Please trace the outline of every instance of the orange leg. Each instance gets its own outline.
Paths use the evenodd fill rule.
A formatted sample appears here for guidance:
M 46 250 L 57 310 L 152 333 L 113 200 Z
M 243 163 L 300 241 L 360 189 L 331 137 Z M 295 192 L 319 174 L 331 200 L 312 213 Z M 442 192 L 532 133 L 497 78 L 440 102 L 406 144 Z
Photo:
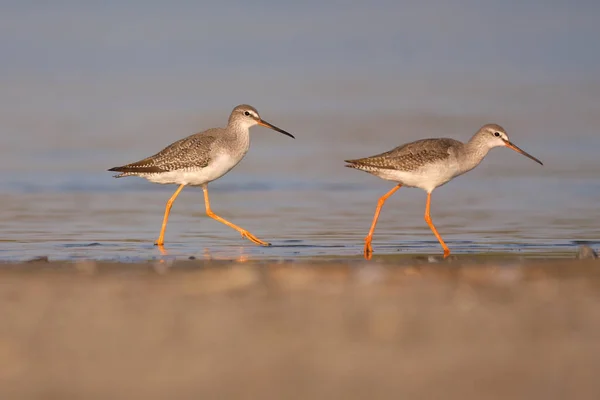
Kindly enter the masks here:
M 270 243 L 265 242 L 257 238 L 249 232 L 247 230 L 243 229 L 232 223 L 213 213 L 211 209 L 208 194 L 207 185 L 203 185 L 203 189 L 205 202 L 206 212 L 208 216 L 234 229 L 240 233 L 242 237 L 244 237 L 256 244 L 266 246 L 270 246 Z
M 158 240 L 155 243 L 155 245 L 162 246 L 164 243 L 164 236 L 171 208 L 173 203 L 185 185 L 181 184 L 172 196 L 167 202 L 161 230 Z
M 428 193 L 427 198 L 425 216 L 423 217 L 436 237 L 444 250 L 444 258 L 448 257 L 450 255 L 450 251 L 436 229 L 431 219 L 430 214 L 431 193 Z
M 364 256 L 368 260 L 372 258 L 372 254 L 373 252 L 371 244 L 373 235 L 380 213 L 382 207 L 387 199 L 400 188 L 403 186 L 399 184 L 394 188 L 384 195 L 378 200 L 378 204 L 375 213 L 372 223 L 371 227 L 368 234 L 365 239 Z

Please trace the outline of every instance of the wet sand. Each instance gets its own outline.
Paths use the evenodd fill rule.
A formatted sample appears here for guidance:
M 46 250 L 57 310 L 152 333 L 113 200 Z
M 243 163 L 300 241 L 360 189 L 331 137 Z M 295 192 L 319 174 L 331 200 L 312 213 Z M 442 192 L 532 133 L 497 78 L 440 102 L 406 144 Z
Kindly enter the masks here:
M 309 259 L 292 263 L 265 261 L 247 263 L 197 260 L 137 263 L 77 262 L 40 262 L 0 265 L 0 399 L 156 399 L 241 398 L 264 399 L 400 398 L 419 399 L 595 399 L 600 397 L 600 383 L 596 376 L 600 361 L 600 264 L 599 260 L 531 259 L 501 255 L 494 257 L 460 256 L 444 263 L 425 257 L 379 257 L 369 264 L 358 259 Z

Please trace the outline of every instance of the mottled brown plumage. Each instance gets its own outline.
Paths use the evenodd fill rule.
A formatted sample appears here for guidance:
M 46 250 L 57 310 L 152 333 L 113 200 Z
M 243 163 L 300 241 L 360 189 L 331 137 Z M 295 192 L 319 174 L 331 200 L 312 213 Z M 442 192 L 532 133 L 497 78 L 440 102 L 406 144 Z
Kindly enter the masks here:
M 109 171 L 123 172 L 114 177 L 121 177 L 149 173 L 161 173 L 178 170 L 187 169 L 198 169 L 206 167 L 210 163 L 211 157 L 210 148 L 216 139 L 216 135 L 211 135 L 216 129 L 211 129 L 204 132 L 192 135 L 177 141 L 168 146 L 156 154 L 139 161 L 122 166 L 109 169 Z
M 427 164 L 446 160 L 450 155 L 449 149 L 462 143 L 454 139 L 443 138 L 439 139 L 425 139 L 419 140 L 399 146 L 390 151 L 369 157 L 352 160 L 344 160 L 350 164 L 346 167 L 367 171 L 379 169 L 390 169 L 408 171 L 414 171 Z

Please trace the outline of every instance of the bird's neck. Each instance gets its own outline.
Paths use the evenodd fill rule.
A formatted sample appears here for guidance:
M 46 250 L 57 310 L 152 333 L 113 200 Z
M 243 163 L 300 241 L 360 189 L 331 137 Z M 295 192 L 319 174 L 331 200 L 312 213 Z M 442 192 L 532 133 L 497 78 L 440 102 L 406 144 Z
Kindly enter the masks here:
M 233 136 L 240 137 L 249 137 L 249 128 L 246 124 L 234 121 L 230 121 L 226 130 L 227 132 Z
M 250 140 L 249 127 L 245 124 L 233 121 L 229 123 L 227 129 L 225 129 L 226 140 L 234 142 L 241 144 L 241 148 L 244 148 L 244 153 L 249 149 Z
M 478 135 L 475 135 L 464 145 L 463 150 L 464 154 L 462 163 L 465 172 L 471 170 L 480 163 L 490 150 L 490 147 L 482 137 Z

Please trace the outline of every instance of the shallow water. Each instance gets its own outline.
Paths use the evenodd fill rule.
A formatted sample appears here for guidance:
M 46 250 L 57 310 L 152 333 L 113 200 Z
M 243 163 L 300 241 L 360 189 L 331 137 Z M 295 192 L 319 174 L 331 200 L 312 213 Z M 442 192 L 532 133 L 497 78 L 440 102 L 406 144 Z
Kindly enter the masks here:
M 379 127 L 366 136 L 364 128 L 333 127 L 325 117 L 315 117 L 313 122 L 301 122 L 291 117 L 267 119 L 294 133 L 296 141 L 260 128 L 254 128 L 252 146 L 246 158 L 232 172 L 209 186 L 212 210 L 272 244 L 269 248 L 255 246 L 236 232 L 205 216 L 202 192 L 200 188 L 186 188 L 175 202 L 167 230 L 165 249 L 168 256 L 222 259 L 289 259 L 320 256 L 360 256 L 378 198 L 394 185 L 359 171 L 344 168 L 343 159 L 372 155 L 425 135 L 432 136 L 430 127 L 441 121 L 415 120 L 402 115 L 391 117 L 387 122 L 391 128 L 407 125 L 413 129 L 397 132 Z M 54 142 L 42 137 L 31 150 L 7 155 L 2 165 L 11 172 L 0 181 L 2 235 L 0 239 L 0 260 L 22 260 L 46 255 L 51 259 L 80 259 L 84 258 L 135 261 L 163 256 L 153 243 L 159 232 L 165 203 L 176 187 L 155 185 L 138 178 L 113 179 L 107 168 L 136 160 L 153 153 L 184 134 L 166 137 L 154 132 L 141 143 L 139 132 L 133 137 L 107 136 L 105 145 L 92 148 L 66 141 Z M 600 144 L 598 137 L 582 135 L 578 144 L 568 144 L 557 134 L 538 142 L 534 130 L 528 134 L 512 136 L 514 142 L 546 163 L 543 167 L 507 149 L 494 149 L 479 167 L 433 192 L 432 219 L 453 253 L 513 252 L 527 254 L 573 252 L 580 243 L 600 244 L 599 211 L 600 181 L 595 177 L 599 170 L 594 149 Z M 373 241 L 375 255 L 412 253 L 441 254 L 441 248 L 423 219 L 426 194 L 422 190 L 402 188 L 385 204 Z M 472 132 L 463 130 L 472 122 L 459 120 L 447 135 L 466 141 Z M 366 117 L 361 126 L 371 125 Z
M 163 256 L 152 244 L 159 233 L 165 202 L 176 188 L 155 186 L 139 178 L 113 179 L 106 169 L 141 159 L 194 132 L 225 124 L 232 108 L 241 103 L 252 103 L 266 120 L 296 135 L 294 140 L 264 128 L 253 128 L 251 152 L 233 171 L 209 186 L 214 211 L 274 245 L 268 248 L 257 247 L 239 237 L 238 233 L 205 216 L 201 189 L 187 188 L 175 203 L 166 238 L 166 252 L 175 257 L 255 258 L 360 257 L 378 198 L 394 185 L 344 166 L 343 160 L 377 154 L 409 141 L 427 137 L 450 137 L 465 141 L 485 123 L 501 124 L 515 143 L 545 163 L 543 167 L 507 149 L 494 149 L 479 167 L 433 192 L 433 222 L 454 253 L 567 254 L 581 242 L 597 247 L 600 240 L 600 161 L 600 106 L 599 53 L 592 51 L 599 33 L 597 1 L 574 6 L 496 2 L 442 2 L 406 4 L 398 2 L 332 4 L 261 1 L 250 7 L 190 2 L 184 7 L 112 2 L 76 6 L 54 2 L 48 8 L 19 1 L 2 11 L 0 82 L 0 261 L 32 258 L 141 260 Z M 423 219 L 425 192 L 403 188 L 385 205 L 373 242 L 376 256 L 395 254 L 441 254 L 441 248 Z

